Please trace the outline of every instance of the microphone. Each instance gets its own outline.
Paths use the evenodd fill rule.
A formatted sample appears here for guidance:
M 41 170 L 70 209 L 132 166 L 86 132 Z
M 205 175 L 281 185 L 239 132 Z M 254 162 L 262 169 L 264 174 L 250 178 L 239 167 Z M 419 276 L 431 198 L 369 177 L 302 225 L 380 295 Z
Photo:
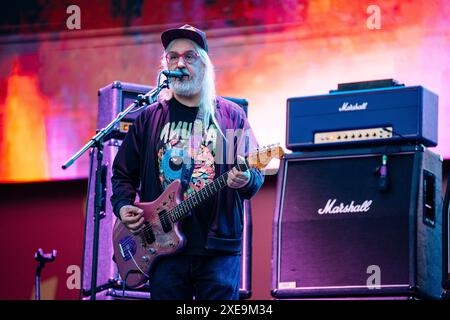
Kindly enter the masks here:
M 389 181 L 387 163 L 387 155 L 383 155 L 382 158 L 382 164 L 378 171 L 379 173 L 379 180 L 378 187 L 379 185 L 379 190 L 383 192 L 387 191 L 389 188 Z
M 184 76 L 190 76 L 185 71 L 175 70 L 163 70 L 162 73 L 163 74 L 168 78 L 182 78 Z

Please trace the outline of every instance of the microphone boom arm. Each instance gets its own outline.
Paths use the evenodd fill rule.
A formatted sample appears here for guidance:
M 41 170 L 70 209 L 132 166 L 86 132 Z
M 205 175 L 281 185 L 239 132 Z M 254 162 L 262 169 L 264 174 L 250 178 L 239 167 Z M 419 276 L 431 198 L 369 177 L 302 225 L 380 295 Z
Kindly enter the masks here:
M 98 144 L 107 134 L 111 132 L 122 119 L 137 106 L 141 106 L 149 105 L 155 102 L 160 91 L 164 88 L 168 88 L 168 78 L 165 81 L 144 95 L 138 95 L 137 99 L 131 104 L 123 111 L 118 114 L 116 118 L 105 127 L 98 131 L 96 135 L 91 138 L 89 142 L 70 158 L 67 162 L 62 165 L 62 169 L 66 169 L 70 166 L 86 151 L 93 146 Z

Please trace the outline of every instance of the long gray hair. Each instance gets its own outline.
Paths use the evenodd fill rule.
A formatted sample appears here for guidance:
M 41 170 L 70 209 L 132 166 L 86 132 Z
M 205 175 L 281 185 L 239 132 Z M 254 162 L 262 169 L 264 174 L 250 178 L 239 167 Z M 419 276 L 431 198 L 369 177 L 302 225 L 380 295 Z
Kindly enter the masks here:
M 216 115 L 216 101 L 215 78 L 215 74 L 214 67 L 206 51 L 193 41 L 190 40 L 194 46 L 201 60 L 205 67 L 204 74 L 201 91 L 201 95 L 199 103 L 199 107 L 203 113 L 203 123 L 205 124 L 203 130 L 208 130 L 208 125 L 211 120 L 219 131 L 222 136 L 225 137 L 218 123 Z M 161 64 L 164 69 L 167 69 L 168 67 L 166 59 L 166 53 L 169 52 L 173 44 L 173 40 L 167 47 L 165 51 L 161 60 Z

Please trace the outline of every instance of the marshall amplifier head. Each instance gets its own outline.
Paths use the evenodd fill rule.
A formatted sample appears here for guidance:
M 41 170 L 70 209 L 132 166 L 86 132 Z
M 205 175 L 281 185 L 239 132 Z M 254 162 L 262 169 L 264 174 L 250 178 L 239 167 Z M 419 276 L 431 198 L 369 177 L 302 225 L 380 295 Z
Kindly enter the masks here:
M 442 206 L 442 161 L 440 157 L 424 148 L 393 145 L 367 149 L 354 149 L 289 154 L 281 161 L 278 179 L 278 188 L 273 227 L 272 284 L 272 296 L 279 298 L 356 297 L 385 297 L 389 296 L 408 297 L 414 296 L 439 299 L 442 293 L 443 267 Z
M 287 103 L 287 131 L 286 135 L 287 147 L 292 150 L 303 150 L 336 147 L 348 147 L 349 145 L 399 143 L 421 143 L 427 146 L 436 146 L 438 133 L 438 96 L 430 91 L 420 86 L 404 87 L 394 87 L 349 91 L 337 91 L 329 94 L 314 96 L 288 98 Z

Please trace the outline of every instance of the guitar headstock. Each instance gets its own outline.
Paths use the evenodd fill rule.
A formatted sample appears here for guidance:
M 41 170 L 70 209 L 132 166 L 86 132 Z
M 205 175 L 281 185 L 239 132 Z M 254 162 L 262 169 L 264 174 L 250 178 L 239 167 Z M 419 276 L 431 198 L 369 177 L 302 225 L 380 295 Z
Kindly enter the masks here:
M 266 167 L 267 165 L 273 158 L 280 159 L 285 153 L 281 146 L 280 147 L 279 143 L 265 146 L 250 154 L 247 158 L 247 162 L 249 167 L 253 168 L 262 169 Z

